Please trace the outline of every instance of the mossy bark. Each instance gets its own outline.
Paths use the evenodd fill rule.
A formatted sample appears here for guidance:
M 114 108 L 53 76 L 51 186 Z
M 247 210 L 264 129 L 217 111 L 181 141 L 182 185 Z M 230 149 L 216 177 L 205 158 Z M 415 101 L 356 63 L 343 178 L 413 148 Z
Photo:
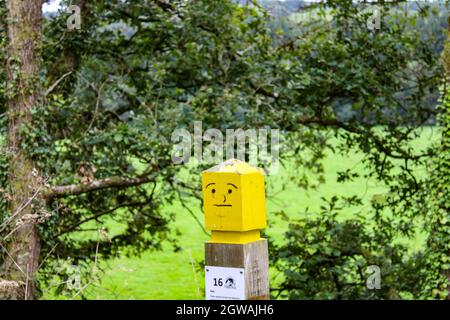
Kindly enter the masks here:
M 10 0 L 7 2 L 8 18 L 7 72 L 8 78 L 7 90 L 9 125 L 8 143 L 9 157 L 9 181 L 12 198 L 10 202 L 11 225 L 13 231 L 7 240 L 1 239 L 7 251 L 4 255 L 0 278 L 14 284 L 14 290 L 0 290 L 0 299 L 32 299 L 36 293 L 35 276 L 39 264 L 40 242 L 37 226 L 39 214 L 39 192 L 42 182 L 32 160 L 22 146 L 25 133 L 23 129 L 32 121 L 31 109 L 36 106 L 39 100 L 40 91 L 38 81 L 40 66 L 39 50 L 41 43 L 41 28 L 42 12 L 40 0 Z

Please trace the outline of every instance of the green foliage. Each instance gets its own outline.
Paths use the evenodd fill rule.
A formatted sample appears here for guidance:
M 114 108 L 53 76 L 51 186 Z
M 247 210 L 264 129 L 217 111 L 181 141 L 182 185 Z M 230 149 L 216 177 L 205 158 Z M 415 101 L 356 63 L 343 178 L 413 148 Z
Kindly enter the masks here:
M 265 29 L 264 12 L 256 8 L 241 7 L 227 1 L 221 2 L 199 1 L 191 2 L 175 1 L 168 7 L 158 2 L 145 3 L 141 1 L 117 2 L 100 1 L 87 4 L 81 33 L 65 31 L 65 15 L 61 13 L 45 21 L 43 55 L 44 84 L 48 89 L 57 84 L 41 103 L 33 109 L 33 122 L 24 128 L 27 138 L 23 146 L 31 156 L 50 185 L 78 184 L 114 176 L 133 177 L 144 175 L 150 178 L 148 183 L 135 187 L 106 189 L 56 200 L 50 204 L 51 217 L 40 229 L 42 240 L 42 256 L 50 256 L 40 271 L 40 282 L 46 285 L 57 273 L 59 280 L 65 280 L 63 264 L 70 259 L 70 263 L 88 271 L 93 261 L 123 255 L 138 255 L 147 249 L 160 249 L 163 241 L 175 242 L 176 238 L 169 225 L 174 215 L 162 212 L 162 208 L 168 205 L 181 193 L 195 194 L 188 180 L 186 188 L 177 182 L 177 174 L 182 167 L 174 165 L 171 158 L 172 145 L 170 138 L 173 131 L 182 127 L 191 128 L 194 120 L 202 120 L 210 126 L 219 128 L 236 127 L 248 127 L 264 123 L 264 115 L 258 112 L 260 100 L 252 93 L 265 77 L 264 62 L 271 59 L 269 53 L 271 41 Z M 109 228 L 108 223 L 112 218 L 121 227 Z M 61 293 L 68 291 L 63 283 L 57 290 Z M 99 228 L 108 238 L 99 236 Z
M 439 298 L 448 298 L 450 287 L 450 198 L 450 97 L 447 86 L 447 81 L 443 91 L 443 101 L 439 107 L 440 113 L 439 121 L 442 128 L 442 138 L 439 148 L 439 152 L 433 160 L 430 166 L 433 169 L 430 178 L 429 186 L 425 193 L 425 198 L 427 202 L 427 220 L 430 222 L 425 226 L 429 234 L 427 241 L 427 268 L 428 272 L 426 275 L 427 282 L 426 289 L 432 292 L 433 296 Z
M 417 150 L 412 144 L 422 123 L 433 123 L 436 110 L 430 107 L 429 98 L 436 95 L 440 79 L 439 54 L 435 49 L 434 38 L 421 37 L 410 25 L 423 16 L 417 14 L 407 19 L 396 10 L 389 10 L 389 4 L 383 6 L 383 29 L 379 32 L 369 32 L 366 27 L 368 15 L 363 13 L 349 1 L 333 1 L 323 12 L 329 19 L 318 31 L 310 32 L 316 21 L 308 21 L 301 40 L 285 44 L 286 54 L 290 54 L 293 46 L 299 61 L 290 64 L 301 67 L 299 74 L 308 79 L 305 90 L 297 89 L 298 101 L 307 102 L 303 110 L 312 105 L 311 112 L 318 119 L 333 119 L 332 123 L 341 130 L 335 132 L 344 142 L 334 150 L 344 155 L 357 150 L 366 153 L 363 162 L 367 170 L 362 176 L 387 186 L 388 192 L 373 198 L 371 208 L 364 208 L 364 214 L 342 221 L 334 211 L 347 212 L 359 201 L 338 198 L 324 199 L 326 206 L 311 219 L 292 219 L 285 243 L 272 247 L 277 267 L 284 275 L 284 280 L 273 294 L 291 298 L 314 299 L 352 299 L 433 298 L 439 296 L 434 289 L 441 290 L 444 282 L 426 281 L 444 269 L 439 262 L 449 253 L 441 245 L 435 249 L 436 255 L 431 257 L 426 249 L 412 253 L 408 247 L 400 244 L 399 239 L 414 239 L 430 222 L 426 204 L 430 201 L 425 194 L 430 190 L 429 178 L 417 175 L 420 170 L 427 170 L 429 162 L 438 151 L 431 143 L 425 150 Z M 379 266 L 382 273 L 381 290 L 370 290 L 365 286 L 369 274 L 364 273 L 371 264 Z M 350 168 L 338 174 L 338 181 L 350 181 L 358 174 Z M 290 116 L 285 118 L 295 122 L 298 118 L 296 108 L 289 108 Z M 412 80 L 415 76 L 420 86 L 414 85 Z M 446 232 L 438 233 L 441 237 L 449 231 L 445 225 Z M 434 270 L 428 266 L 430 262 L 436 266 Z M 349 112 L 343 113 L 342 108 L 348 108 Z
M 81 184 L 110 177 L 148 176 L 148 182 L 139 186 L 106 189 L 52 200 L 48 208 L 52 216 L 41 226 L 42 256 L 48 258 L 40 271 L 40 282 L 45 285 L 56 275 L 64 284 L 76 269 L 87 276 L 95 260 L 127 254 L 138 255 L 147 249 L 160 249 L 164 241 L 176 242 L 176 234 L 171 232 L 170 223 L 175 217 L 162 211 L 181 193 L 198 198 L 198 174 L 202 167 L 189 167 L 186 180 L 180 181 L 180 168 L 171 161 L 172 144 L 170 138 L 173 131 L 180 128 L 192 129 L 193 121 L 202 120 L 205 128 L 280 128 L 285 134 L 284 160 L 292 160 L 302 170 L 293 179 L 301 188 L 312 188 L 323 182 L 321 161 L 329 149 L 344 155 L 357 151 L 364 152 L 365 176 L 387 186 L 389 191 L 375 199 L 363 215 L 344 221 L 337 219 L 337 212 L 361 206 L 363 202 L 358 197 L 332 198 L 315 219 L 292 219 L 285 242 L 272 248 L 273 260 L 286 277 L 278 292 L 291 298 L 404 298 L 433 296 L 423 282 L 430 273 L 422 254 L 410 254 L 407 247 L 396 243 L 400 237 L 413 238 L 426 216 L 424 199 L 430 182 L 415 172 L 425 167 L 436 152 L 436 147 L 417 151 L 412 144 L 421 125 L 434 122 L 436 111 L 430 103 L 436 96 L 440 78 L 439 53 L 430 44 L 434 39 L 422 36 L 420 31 L 411 27 L 420 16 L 405 17 L 388 3 L 382 6 L 386 18 L 381 32 L 368 32 L 366 24 L 368 16 L 347 0 L 335 1 L 314 8 L 318 14 L 307 21 L 282 20 L 280 34 L 265 11 L 257 6 L 241 6 L 230 1 L 88 1 L 83 10 L 82 30 L 66 31 L 67 14 L 61 12 L 45 20 L 42 56 L 42 83 L 47 93 L 33 110 L 33 122 L 20 128 L 27 137 L 22 146 L 32 158 L 50 186 Z M 384 281 L 382 291 L 369 291 L 365 286 L 364 268 L 373 264 L 381 267 Z M 4 73 L 0 72 L 0 136 L 6 132 Z M 359 175 L 351 168 L 339 173 L 339 181 L 350 181 Z M 0 156 L 0 186 L 6 183 L 7 161 Z M 342 142 L 335 148 L 328 141 L 333 134 Z M 57 291 L 66 294 L 74 290 L 62 284 Z M 435 257 L 442 260 L 442 247 L 435 247 Z M 433 258 L 431 262 L 438 269 L 444 267 Z M 121 227 L 108 228 L 111 220 Z M 0 36 L 0 46 L 4 48 L 4 37 Z M 5 60 L 0 50 L 0 63 Z
M 275 261 L 278 269 L 285 275 L 280 287 L 272 289 L 274 297 L 282 297 L 292 299 L 407 299 L 420 297 L 425 282 L 420 271 L 426 267 L 425 259 L 423 254 L 407 255 L 408 249 L 405 245 L 396 243 L 394 235 L 389 229 L 385 221 L 378 221 L 372 216 L 358 215 L 350 219 L 339 218 L 345 210 L 349 210 L 353 205 L 346 200 L 333 197 L 329 202 L 323 199 L 325 203 L 317 214 L 306 212 L 304 216 L 311 216 L 315 218 L 291 219 L 289 225 L 289 230 L 285 233 L 286 242 L 279 246 L 272 246 L 271 254 Z M 380 268 L 380 289 L 370 289 L 367 285 L 367 281 L 371 274 L 369 266 L 376 266 Z

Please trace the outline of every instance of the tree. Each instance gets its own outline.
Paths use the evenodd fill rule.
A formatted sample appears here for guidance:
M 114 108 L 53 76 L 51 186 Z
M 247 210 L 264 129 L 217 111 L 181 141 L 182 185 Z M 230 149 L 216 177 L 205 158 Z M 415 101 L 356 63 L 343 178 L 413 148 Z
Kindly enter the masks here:
M 330 299 L 379 298 L 383 299 L 442 298 L 442 291 L 447 285 L 440 275 L 446 254 L 445 246 L 448 230 L 446 219 L 448 212 L 441 208 L 440 215 L 434 215 L 428 206 L 432 202 L 449 201 L 444 190 L 447 179 L 439 183 L 440 187 L 430 182 L 431 172 L 425 177 L 417 175 L 419 168 L 427 170 L 439 154 L 440 147 L 431 143 L 427 149 L 419 151 L 410 146 L 418 128 L 443 110 L 429 107 L 427 91 L 435 96 L 441 80 L 439 54 L 433 49 L 444 44 L 435 42 L 434 37 L 419 36 L 411 26 L 419 19 L 436 16 L 434 7 L 427 6 L 413 14 L 409 10 L 407 20 L 400 18 L 401 10 L 391 4 L 382 5 L 382 31 L 375 33 L 368 32 L 366 25 L 368 15 L 350 1 L 337 1 L 327 6 L 331 27 L 326 31 L 307 33 L 297 48 L 311 48 L 314 63 L 305 63 L 308 67 L 315 66 L 315 73 L 320 75 L 311 82 L 323 90 L 310 90 L 305 98 L 318 102 L 313 93 L 323 94 L 323 102 L 313 109 L 328 112 L 316 115 L 318 125 L 338 128 L 335 134 L 343 139 L 337 151 L 343 154 L 356 150 L 364 151 L 367 173 L 364 177 L 371 177 L 387 187 L 388 191 L 373 198 L 370 207 L 357 216 L 349 219 L 339 219 L 337 214 L 361 206 L 361 198 L 352 195 L 324 199 L 324 204 L 314 218 L 291 219 L 285 242 L 272 248 L 277 267 L 286 276 L 278 288 L 274 288 L 274 296 L 283 295 L 289 298 Z M 413 239 L 425 229 L 435 255 L 426 248 L 412 254 L 399 238 Z M 382 272 L 382 290 L 371 290 L 365 285 L 371 265 L 377 265 Z M 329 101 L 350 104 L 352 112 L 348 115 L 337 113 Z M 359 174 L 350 168 L 337 176 L 340 182 L 350 181 Z M 320 77 L 322 71 L 327 70 L 330 77 Z M 439 232 L 429 231 L 439 225 Z M 429 223 L 442 219 L 441 224 Z M 310 123 L 310 118 L 301 123 Z
M 2 170 L 7 166 L 12 173 L 2 183 L 2 265 L 1 274 L 3 289 L 2 298 L 31 298 L 40 295 L 34 289 L 37 281 L 45 284 L 51 277 L 58 276 L 68 280 L 68 271 L 60 268 L 66 264 L 87 269 L 97 258 L 125 254 L 137 254 L 145 250 L 160 248 L 163 240 L 173 241 L 168 224 L 174 217 L 161 211 L 162 204 L 170 203 L 184 189 L 191 192 L 191 188 L 175 178 L 181 167 L 172 163 L 170 135 L 179 126 L 189 126 L 200 114 L 213 125 L 226 126 L 233 122 L 243 123 L 245 119 L 235 117 L 241 99 L 249 104 L 255 101 L 239 94 L 241 87 L 252 88 L 257 85 L 246 80 L 260 70 L 260 65 L 252 63 L 265 59 L 270 42 L 262 25 L 262 12 L 256 9 L 245 9 L 229 2 L 216 3 L 175 1 L 170 4 L 160 1 L 99 1 L 95 3 L 79 2 L 83 7 L 83 29 L 78 33 L 65 30 L 67 15 L 61 14 L 43 21 L 42 36 L 40 4 L 29 1 L 8 1 L 7 14 L 25 23 L 15 24 L 8 19 L 9 35 L 21 35 L 10 39 L 6 60 L 17 61 L 9 68 L 8 88 L 12 91 L 6 95 L 10 108 L 23 107 L 26 112 L 17 114 L 20 123 L 9 113 L 11 133 L 8 138 L 16 148 L 8 159 L 2 158 Z M 122 226 L 121 231 L 109 232 L 105 222 L 113 219 Z M 227 107 L 224 118 L 218 117 L 223 112 L 214 101 L 220 98 Z M 13 73 L 13 67 L 25 68 L 28 73 Z M 23 255 L 29 256 L 33 261 L 16 262 Z M 34 34 L 31 54 L 27 37 Z M 32 57 L 33 68 L 24 65 Z M 14 90 L 19 89 L 26 94 L 15 95 Z M 22 56 L 16 57 L 16 53 L 26 52 Z M 253 16 L 254 22 L 245 22 Z M 62 284 L 60 291 L 68 289 Z M 26 176 L 31 181 L 21 181 Z
M 390 192 L 373 201 L 372 209 L 364 219 L 342 223 L 335 220 L 336 210 L 362 204 L 359 198 L 329 199 L 320 219 L 308 221 L 293 221 L 287 242 L 278 248 L 276 257 L 287 277 L 283 290 L 291 289 L 292 297 L 370 297 L 359 282 L 349 291 L 344 273 L 349 268 L 358 271 L 369 262 L 384 265 L 392 277 L 381 297 L 418 296 L 422 283 L 409 270 L 419 267 L 426 272 L 423 258 L 400 259 L 406 247 L 392 243 L 397 236 L 412 236 L 416 227 L 412 221 L 423 213 L 421 203 L 426 183 L 415 175 L 413 168 L 425 165 L 436 152 L 433 148 L 416 152 L 411 146 L 418 127 L 433 120 L 437 111 L 429 107 L 440 80 L 438 57 L 429 44 L 431 39 L 420 37 L 401 14 L 396 15 L 380 33 L 367 32 L 367 16 L 347 0 L 330 2 L 319 17 L 330 15 L 332 20 L 308 21 L 293 38 L 281 37 L 281 43 L 271 38 L 269 15 L 257 5 L 241 6 L 231 1 L 170 1 L 148 0 L 77 2 L 82 9 L 82 29 L 70 32 L 66 28 L 67 15 L 62 12 L 45 19 L 41 18 L 40 7 L 31 0 L 0 2 L 9 16 L 24 19 L 22 24 L 14 24 L 15 19 L 1 20 L 9 28 L 8 49 L 2 60 L 8 61 L 8 86 L 0 85 L 0 101 L 7 101 L 8 109 L 23 108 L 23 113 L 8 112 L 0 104 L 0 119 L 9 121 L 8 144 L 16 147 L 7 158 L 0 152 L 1 273 L 4 298 L 38 298 L 40 290 L 34 291 L 36 281 L 44 286 L 56 275 L 65 283 L 70 277 L 67 266 L 81 268 L 86 275 L 96 260 L 123 254 L 138 254 L 144 250 L 161 248 L 162 241 L 176 242 L 169 223 L 175 217 L 163 211 L 163 206 L 186 194 L 198 198 L 198 179 L 201 166 L 188 169 L 194 174 L 185 180 L 171 158 L 171 133 L 178 128 L 192 128 L 194 120 L 202 120 L 205 126 L 221 129 L 270 127 L 282 129 L 289 149 L 283 154 L 287 161 L 292 157 L 303 172 L 294 178 L 305 189 L 317 184 L 323 171 L 321 164 L 331 133 L 342 140 L 337 150 L 344 152 L 364 151 L 368 177 L 374 177 L 390 186 Z M 304 293 L 296 290 L 318 270 L 323 270 L 323 260 L 337 272 L 327 272 Z M 296 272 L 296 259 L 309 259 L 306 274 Z M 340 173 L 340 181 L 350 181 L 356 174 L 350 170 Z M 389 207 L 396 220 L 380 214 Z M 374 221 L 375 229 L 366 229 L 366 221 Z M 24 256 L 30 259 L 16 265 L 17 259 Z M 387 11 L 395 4 L 387 3 L 382 6 Z M 62 284 L 58 292 L 71 290 Z M 33 35 L 31 44 L 24 35 Z M 0 127 L 0 134 L 6 134 L 5 127 Z M 349 107 L 351 112 L 338 112 Z M 307 171 L 317 174 L 312 179 Z M 7 76 L 0 71 L 0 80 Z
M 8 2 L 8 19 L 7 68 L 8 85 L 6 91 L 8 103 L 9 124 L 8 143 L 9 169 L 8 180 L 10 188 L 9 208 L 11 213 L 9 220 L 18 230 L 12 234 L 10 243 L 4 250 L 8 252 L 10 259 L 5 260 L 2 269 L 2 273 L 7 274 L 9 280 L 14 282 L 6 286 L 15 290 L 5 290 L 7 298 L 23 298 L 28 299 L 34 295 L 35 287 L 33 279 L 38 268 L 40 248 L 40 240 L 37 229 L 37 223 L 41 218 L 43 202 L 40 193 L 45 184 L 36 169 L 34 162 L 21 146 L 25 136 L 21 130 L 22 126 L 28 124 L 31 120 L 32 109 L 36 107 L 40 96 L 40 91 L 38 79 L 40 69 L 39 54 L 38 50 L 41 42 L 41 1 L 21 1 L 13 0 Z

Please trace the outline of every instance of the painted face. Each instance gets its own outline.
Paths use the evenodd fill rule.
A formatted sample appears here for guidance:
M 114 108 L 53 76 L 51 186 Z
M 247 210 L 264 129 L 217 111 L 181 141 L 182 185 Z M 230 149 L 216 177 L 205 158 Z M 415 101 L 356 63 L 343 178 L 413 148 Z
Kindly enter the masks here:
M 240 228 L 240 222 L 242 219 L 242 200 L 240 180 L 238 175 L 229 173 L 217 173 L 215 174 L 207 174 L 203 176 L 203 184 L 204 206 L 207 228 L 214 230 L 234 230 Z
M 202 173 L 202 182 L 203 202 L 205 217 L 205 225 L 208 230 L 221 231 L 234 231 L 238 232 L 263 229 L 267 226 L 266 219 L 265 194 L 264 185 L 264 176 L 260 169 L 252 167 L 246 163 L 241 161 L 232 159 L 207 170 Z
M 217 183 L 209 183 L 206 187 L 206 192 L 208 192 L 210 187 L 211 197 L 216 201 L 214 202 L 218 202 L 212 205 L 219 207 L 231 207 L 233 206 L 232 202 L 233 198 L 232 195 L 233 191 L 237 191 L 239 189 L 238 188 L 235 184 L 231 183 L 226 183 L 226 187 L 224 191 L 223 185 L 217 194 L 216 193 L 218 187 Z

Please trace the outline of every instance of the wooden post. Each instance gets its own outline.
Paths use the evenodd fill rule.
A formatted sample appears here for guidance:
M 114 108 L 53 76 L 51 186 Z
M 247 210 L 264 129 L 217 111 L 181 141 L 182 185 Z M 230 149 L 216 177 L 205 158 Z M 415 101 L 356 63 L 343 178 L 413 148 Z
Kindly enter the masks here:
M 267 240 L 260 237 L 260 230 L 267 226 L 266 217 L 264 182 L 262 170 L 252 167 L 244 162 L 232 159 L 216 166 L 202 173 L 202 189 L 206 228 L 212 232 L 212 239 L 205 244 L 205 287 L 206 299 L 213 300 L 238 299 L 242 300 L 269 299 L 268 252 Z

